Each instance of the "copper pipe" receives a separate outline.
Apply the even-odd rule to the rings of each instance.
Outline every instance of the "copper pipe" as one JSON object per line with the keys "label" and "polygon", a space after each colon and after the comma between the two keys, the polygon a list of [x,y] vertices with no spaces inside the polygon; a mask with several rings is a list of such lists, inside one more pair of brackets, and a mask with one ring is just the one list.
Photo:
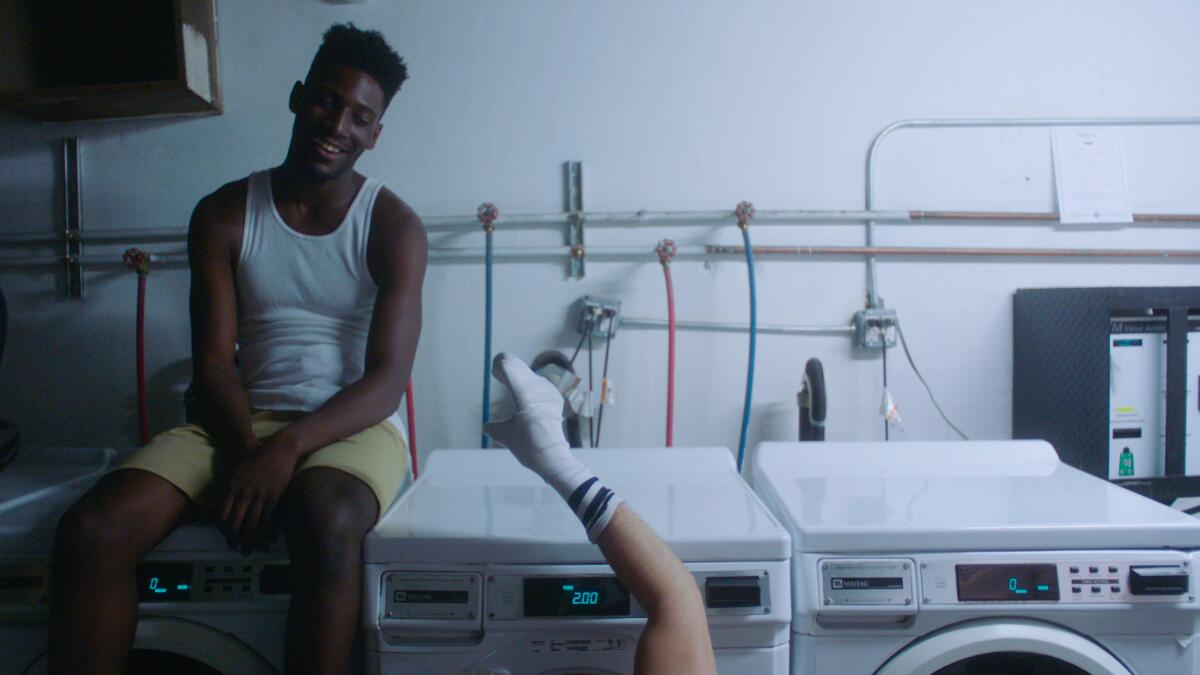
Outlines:
{"label": "copper pipe", "polygon": [[[1022,212],[993,212],[953,211],[909,211],[909,216],[912,221],[933,220],[966,221],[1033,221],[1056,222],[1060,221],[1060,214],[1054,213]],[[1190,214],[1133,214],[1133,221],[1141,222],[1200,223],[1200,215]]]}
{"label": "copper pipe", "polygon": [[[752,248],[755,255],[784,255],[803,256],[807,255],[922,256],[1001,257],[1131,258],[1200,258],[1200,250],[1184,250],[1098,249],[1040,249],[1026,248],[942,247],[816,246],[757,246]],[[744,246],[706,246],[706,252],[710,254],[744,254]]]}

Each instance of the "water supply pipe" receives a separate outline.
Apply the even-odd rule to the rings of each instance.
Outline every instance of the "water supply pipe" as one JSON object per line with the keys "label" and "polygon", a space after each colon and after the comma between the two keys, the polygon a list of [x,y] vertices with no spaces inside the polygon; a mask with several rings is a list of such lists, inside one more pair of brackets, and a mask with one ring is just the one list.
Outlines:
{"label": "water supply pipe", "polygon": [[410,376],[410,380],[407,385],[405,394],[407,419],[408,423],[408,436],[412,476],[414,481],[418,476],[418,459],[416,441],[414,404],[413,397],[413,386]]}
{"label": "water supply pipe", "polygon": [[[491,344],[493,320],[493,265],[494,261],[493,244],[494,223],[499,214],[498,208],[489,201],[478,206],[477,217],[482,224],[486,239],[485,258],[485,315],[482,422],[485,426],[490,420],[490,393],[492,349]],[[487,435],[481,432],[481,448],[489,448],[489,442]]]}
{"label": "water supply pipe", "polygon": [[656,248],[663,271],[666,289],[667,308],[668,318],[668,358],[667,381],[666,422],[666,447],[673,447],[674,378],[675,368],[675,338],[676,326],[672,277],[670,267],[670,263],[676,252],[675,242],[669,239],[662,239]]}
{"label": "water supply pipe", "polygon": [[756,334],[756,319],[757,315],[753,249],[750,242],[749,225],[755,211],[751,202],[743,201],[738,204],[735,210],[738,226],[742,231],[748,276],[750,318],[749,329],[749,346],[745,396],[737,459],[738,472],[742,469],[750,420],[755,360]]}
{"label": "water supply pipe", "polygon": [[136,379],[140,445],[145,446],[149,441],[147,406],[145,381],[144,330],[146,287],[150,264],[150,257],[138,248],[129,248],[123,255],[122,260],[127,267],[137,273],[138,282],[136,318]]}

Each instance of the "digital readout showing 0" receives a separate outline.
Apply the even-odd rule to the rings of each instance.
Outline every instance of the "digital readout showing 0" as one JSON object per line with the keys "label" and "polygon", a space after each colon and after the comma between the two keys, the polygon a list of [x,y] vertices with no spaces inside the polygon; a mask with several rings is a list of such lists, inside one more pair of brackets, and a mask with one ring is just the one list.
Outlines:
{"label": "digital readout showing 0", "polygon": [[142,563],[137,566],[138,596],[139,602],[157,602],[187,600],[191,598],[192,565],[188,563]]}
{"label": "digital readout showing 0", "polygon": [[527,578],[523,580],[524,602],[524,617],[605,616],[628,616],[630,612],[630,593],[615,577],[604,577],[549,577]]}
{"label": "digital readout showing 0", "polygon": [[961,564],[956,566],[958,600],[963,601],[1056,601],[1060,600],[1056,566],[1052,564]]}

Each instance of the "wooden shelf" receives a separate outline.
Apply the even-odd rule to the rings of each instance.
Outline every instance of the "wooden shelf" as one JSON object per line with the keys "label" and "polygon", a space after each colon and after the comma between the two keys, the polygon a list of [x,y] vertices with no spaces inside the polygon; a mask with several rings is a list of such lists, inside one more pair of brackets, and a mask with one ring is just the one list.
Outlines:
{"label": "wooden shelf", "polygon": [[222,110],[219,80],[216,15],[213,0],[124,0],[108,3],[93,3],[82,0],[59,0],[53,12],[37,0],[0,1],[0,61],[11,65],[0,72],[0,106],[36,121],[67,121],[219,114]]}

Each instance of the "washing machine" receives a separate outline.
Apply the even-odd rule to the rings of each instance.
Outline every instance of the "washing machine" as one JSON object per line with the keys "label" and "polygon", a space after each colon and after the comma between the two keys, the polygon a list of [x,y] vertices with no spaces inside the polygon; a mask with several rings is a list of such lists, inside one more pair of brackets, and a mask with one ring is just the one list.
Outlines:
{"label": "washing machine", "polygon": [[[645,613],[587,538],[577,517],[556,492],[504,450],[438,450],[431,454],[424,472],[407,493],[389,509],[364,542],[367,672],[379,674],[461,672],[503,674],[631,672]],[[731,674],[787,673],[790,608],[790,540],[788,534],[739,476],[729,451],[723,448],[576,449],[577,456],[660,535],[691,572],[704,598],[718,671]]]}
{"label": "washing machine", "polygon": [[[222,535],[211,524],[180,527],[137,566],[140,616],[130,665],[133,672],[254,675],[281,672],[289,579],[286,552],[281,545],[244,557],[228,548]],[[0,675],[45,672],[50,558],[55,528],[61,514],[121,456],[109,449],[26,447],[0,478]]]}
{"label": "washing machine", "polygon": [[1198,671],[1196,636],[1200,617],[1195,570],[1200,521],[1061,463],[1051,445],[1040,441],[764,444],[751,457],[750,482],[793,536],[792,673],[898,674],[1075,673],[1135,675],[1192,675]]}

